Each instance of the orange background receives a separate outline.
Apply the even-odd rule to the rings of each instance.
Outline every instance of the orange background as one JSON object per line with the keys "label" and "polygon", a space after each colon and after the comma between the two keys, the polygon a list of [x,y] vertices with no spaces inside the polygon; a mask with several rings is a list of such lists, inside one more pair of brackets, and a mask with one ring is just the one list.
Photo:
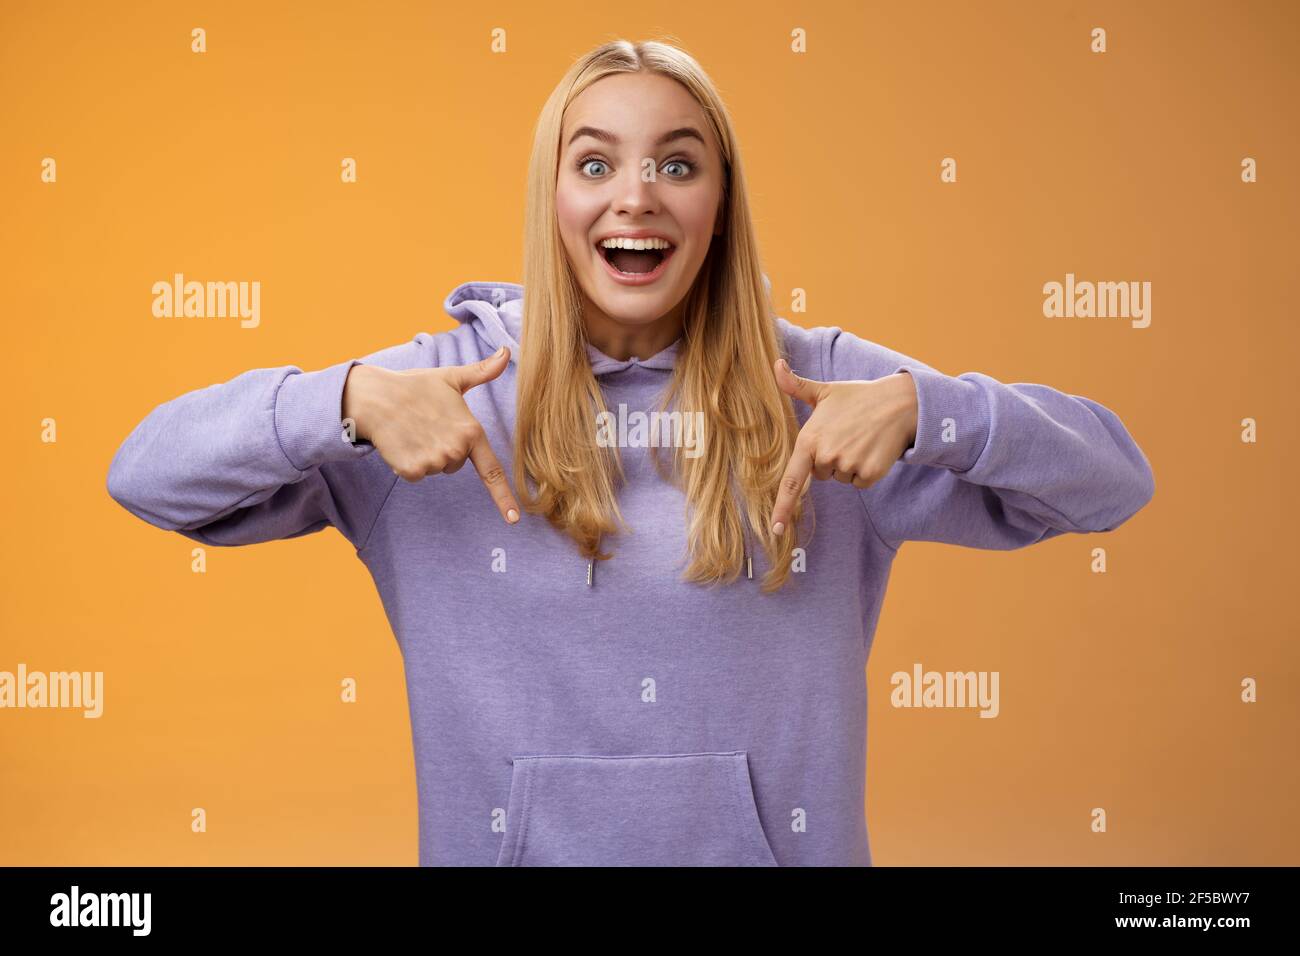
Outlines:
{"label": "orange background", "polygon": [[[208,550],[207,574],[190,572],[191,540],[152,528],[117,506],[104,490],[109,459],[132,427],[160,402],[258,366],[317,368],[453,326],[440,301],[463,280],[520,280],[525,170],[533,123],[545,97],[575,57],[608,38],[676,38],[713,75],[737,123],[764,259],[780,313],[805,326],[838,325],[955,374],[969,370],[1094,398],[1118,413],[1153,463],[1155,500],[1114,534],[1063,537],[1013,553],[908,543],[896,563],[870,663],[869,825],[876,864],[1298,864],[1295,578],[1295,423],[1298,7],[1287,3],[531,3],[6,3],[0,14],[0,241],[7,373],[0,380],[10,459],[0,473],[7,543],[0,553],[0,669],[105,671],[105,716],[91,721],[70,710],[0,710],[0,864],[416,864],[417,799],[401,658],[366,570],[337,531],[245,548]],[[1001,715],[891,708],[889,676],[919,661],[928,669],[1001,671]],[[262,322],[153,318],[151,284],[178,271],[193,279],[262,282]],[[1119,319],[1044,319],[1042,284],[1077,279],[1152,282],[1150,328]],[[1108,29],[1108,53],[1089,52],[1091,27]],[[357,158],[359,183],[340,183],[340,160]],[[357,678],[359,703],[341,705],[339,683]],[[190,833],[190,809],[207,808],[208,832]],[[1258,679],[1259,703],[1240,702],[1240,681]],[[958,183],[939,182],[944,156],[958,160]],[[1258,160],[1259,183],[1240,182],[1244,156]],[[789,52],[793,28],[808,30],[808,53]],[[1107,809],[1108,832],[1090,832],[1091,808]],[[808,312],[791,314],[791,289],[807,289]],[[40,442],[42,418],[57,419],[58,443]],[[207,28],[208,52],[189,51],[194,26]],[[1259,421],[1258,444],[1239,440],[1246,416]],[[507,53],[490,53],[492,28],[507,29]],[[58,183],[40,182],[43,157],[57,160]],[[1107,549],[1108,573],[1089,571],[1096,546]]]}

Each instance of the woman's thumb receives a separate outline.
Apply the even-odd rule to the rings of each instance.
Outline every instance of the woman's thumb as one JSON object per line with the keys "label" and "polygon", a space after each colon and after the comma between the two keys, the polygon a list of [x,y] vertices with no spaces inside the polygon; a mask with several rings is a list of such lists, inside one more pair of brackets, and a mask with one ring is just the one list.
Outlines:
{"label": "woman's thumb", "polygon": [[818,387],[821,383],[800,377],[793,372],[785,359],[781,357],[774,365],[777,383],[783,392],[810,405],[815,405],[817,401],[819,392]]}
{"label": "woman's thumb", "polygon": [[508,365],[509,353],[508,347],[503,345],[493,354],[472,364],[458,367],[458,373],[456,377],[456,383],[462,393],[475,386],[491,380],[499,376]]}

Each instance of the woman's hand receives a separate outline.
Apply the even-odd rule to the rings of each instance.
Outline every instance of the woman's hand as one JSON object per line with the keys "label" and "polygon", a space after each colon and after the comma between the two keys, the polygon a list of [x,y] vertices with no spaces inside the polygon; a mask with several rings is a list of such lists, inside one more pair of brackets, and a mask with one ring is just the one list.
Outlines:
{"label": "woman's hand", "polygon": [[505,471],[493,451],[482,426],[472,414],[462,396],[470,388],[496,378],[508,366],[509,350],[504,346],[494,355],[470,365],[396,371],[368,365],[352,365],[343,389],[342,413],[355,424],[355,437],[369,441],[398,476],[413,483],[428,475],[456,473],[469,458],[507,522],[518,522],[520,511]]}
{"label": "woman's hand", "polygon": [[823,481],[833,478],[862,490],[884,477],[915,440],[918,410],[915,382],[910,374],[902,371],[877,380],[821,382],[796,376],[783,358],[775,364],[777,383],[783,392],[812,406],[814,411],[800,431],[793,454],[782,477],[773,513],[773,534],[781,535],[797,501],[806,491],[813,477]]}

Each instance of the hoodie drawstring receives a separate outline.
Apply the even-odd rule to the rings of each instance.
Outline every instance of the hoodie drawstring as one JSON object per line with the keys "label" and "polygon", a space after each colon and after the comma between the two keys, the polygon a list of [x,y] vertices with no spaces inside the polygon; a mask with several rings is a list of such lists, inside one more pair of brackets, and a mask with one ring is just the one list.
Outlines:
{"label": "hoodie drawstring", "polygon": [[742,525],[742,533],[744,540],[743,550],[744,556],[744,562],[747,579],[753,579],[752,566],[752,554],[750,548],[750,542],[748,525]]}

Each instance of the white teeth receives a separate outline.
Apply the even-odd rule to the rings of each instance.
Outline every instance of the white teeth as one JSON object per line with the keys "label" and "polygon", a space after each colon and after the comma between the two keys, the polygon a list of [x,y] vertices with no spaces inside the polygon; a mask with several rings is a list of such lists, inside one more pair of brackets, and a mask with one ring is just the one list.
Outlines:
{"label": "white teeth", "polygon": [[664,250],[671,248],[672,244],[663,239],[657,238],[633,239],[617,237],[605,239],[599,242],[599,246],[605,248],[619,248],[633,250],[645,250],[649,249]]}

